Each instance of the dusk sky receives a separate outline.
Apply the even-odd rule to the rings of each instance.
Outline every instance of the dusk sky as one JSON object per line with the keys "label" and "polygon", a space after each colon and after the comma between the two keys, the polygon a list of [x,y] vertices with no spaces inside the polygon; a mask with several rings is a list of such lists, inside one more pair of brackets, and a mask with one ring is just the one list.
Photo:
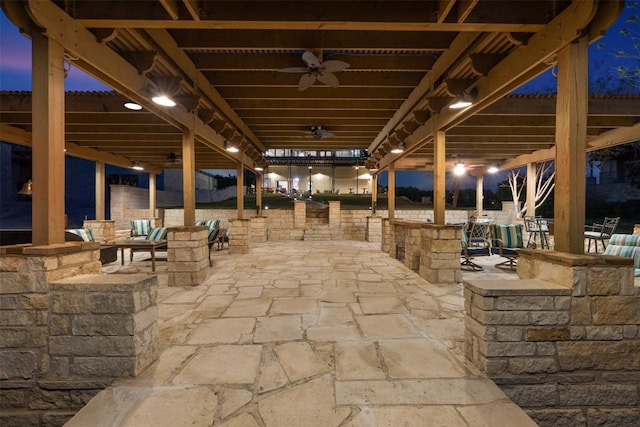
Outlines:
{"label": "dusk sky", "polygon": [[[640,6],[632,1],[625,9],[619,19],[598,42],[591,44],[589,53],[590,57],[590,79],[592,86],[597,86],[596,80],[605,81],[607,88],[616,87],[619,81],[617,67],[621,65],[634,69],[640,68],[640,22],[630,22],[632,17],[640,13]],[[0,90],[31,90],[31,44],[30,39],[22,35],[1,11],[0,16]],[[72,66],[69,75],[65,81],[65,89],[69,91],[111,90],[111,88]],[[422,189],[432,189],[432,173],[415,171],[416,172],[398,172],[397,177],[397,186],[412,186]],[[525,93],[555,92],[555,78],[551,69],[514,92]],[[475,178],[467,177],[463,183],[463,188],[475,188]],[[633,58],[627,59],[617,58],[615,54],[622,51],[633,54]],[[485,186],[491,186],[491,180],[502,181],[502,177],[485,177]],[[623,28],[630,29],[632,36],[620,35]],[[380,185],[386,185],[386,174],[381,174]],[[635,93],[639,92],[638,82],[636,82]]]}

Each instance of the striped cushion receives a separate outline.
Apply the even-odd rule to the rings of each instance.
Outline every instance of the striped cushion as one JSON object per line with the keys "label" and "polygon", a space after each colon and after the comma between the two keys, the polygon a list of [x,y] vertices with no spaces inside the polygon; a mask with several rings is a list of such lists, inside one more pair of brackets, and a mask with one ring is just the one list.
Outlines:
{"label": "striped cushion", "polygon": [[208,242],[209,244],[213,243],[218,236],[220,229],[216,227],[217,228],[210,229],[208,233]]}
{"label": "striped cushion", "polygon": [[640,270],[640,235],[635,235],[615,234],[612,235],[608,245],[604,253],[606,255],[611,255],[624,257],[633,259],[635,268]]}
{"label": "striped cushion", "polygon": [[147,236],[151,229],[151,221],[147,219],[140,220],[131,220],[131,229],[133,233],[133,237],[140,236]]}
{"label": "striped cushion", "polygon": [[523,237],[523,224],[508,224],[504,225],[500,224],[491,224],[491,230],[493,238],[492,245],[495,246],[499,246],[501,240],[504,248],[524,248]]}
{"label": "striped cushion", "polygon": [[148,236],[148,240],[156,241],[165,240],[167,239],[167,228],[163,227],[157,227],[159,228],[154,228],[150,231]]}
{"label": "striped cushion", "polygon": [[215,229],[219,227],[220,219],[211,219],[213,220],[196,221],[195,225],[200,226],[207,226],[210,232]]}
{"label": "striped cushion", "polygon": [[66,230],[69,232],[77,235],[82,238],[83,241],[88,242],[95,242],[94,237],[91,229],[83,228],[81,229],[72,229]]}

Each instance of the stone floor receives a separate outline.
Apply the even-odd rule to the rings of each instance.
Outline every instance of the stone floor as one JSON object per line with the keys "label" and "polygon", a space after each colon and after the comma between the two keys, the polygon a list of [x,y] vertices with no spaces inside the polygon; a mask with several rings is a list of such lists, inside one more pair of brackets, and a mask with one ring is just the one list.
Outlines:
{"label": "stone floor", "polygon": [[[66,425],[71,426],[225,426],[229,427],[346,426],[354,427],[375,426],[516,426],[523,427],[536,425],[489,380],[466,363],[463,356],[463,308],[462,285],[432,285],[379,250],[379,244],[351,241],[308,242],[298,241],[255,244],[248,255],[230,255],[227,250],[215,252],[212,274],[205,284],[188,289],[166,286],[166,262],[157,262],[160,285],[159,307],[162,347],[161,358],[137,379],[121,380],[99,394]],[[105,273],[151,271],[147,255],[137,253],[133,264],[105,266]],[[491,267],[499,257],[478,258],[488,270],[464,275],[517,278],[514,273],[506,273]]]}

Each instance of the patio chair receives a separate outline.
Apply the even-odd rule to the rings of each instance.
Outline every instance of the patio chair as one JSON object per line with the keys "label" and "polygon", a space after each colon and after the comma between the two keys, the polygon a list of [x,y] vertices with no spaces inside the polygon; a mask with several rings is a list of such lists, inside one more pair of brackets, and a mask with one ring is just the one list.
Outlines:
{"label": "patio chair", "polygon": [[605,250],[604,255],[608,255],[619,256],[633,259],[634,263],[634,277],[640,277],[640,235],[617,234],[613,234]]}
{"label": "patio chair", "polygon": [[131,227],[131,238],[146,238],[149,234],[150,230],[152,229],[151,224],[151,220],[147,219],[133,219],[130,221]]}
{"label": "patio chair", "polygon": [[[155,241],[160,241],[167,240],[168,231],[166,227],[158,227],[150,230],[147,236],[146,240]],[[141,252],[148,251],[148,249],[136,248],[130,248],[130,262],[134,261],[133,260],[133,256],[134,252]],[[166,250],[166,245],[165,247],[156,249],[156,251]]]}
{"label": "patio chair", "polygon": [[[540,243],[539,247],[543,249],[549,247],[548,242],[548,237],[549,229],[548,220],[541,218],[542,217],[524,216],[524,222],[525,230],[529,236],[528,241],[526,246],[535,248],[535,245],[537,245],[536,240],[539,239]],[[530,245],[532,240],[534,246]]]}
{"label": "patio chair", "polygon": [[595,223],[590,226],[585,226],[584,238],[588,240],[588,247],[587,252],[590,251],[591,240],[595,241],[595,252],[598,253],[598,241],[602,242],[603,250],[606,250],[606,243],[611,237],[614,234],[620,220],[620,217],[605,217],[602,224]]}
{"label": "patio chair", "polygon": [[79,228],[77,229],[69,229],[65,230],[65,241],[73,241],[96,242],[100,243],[100,260],[102,265],[108,264],[117,260],[117,247],[113,245],[104,244],[104,239],[100,240],[95,238],[91,229],[87,228]]}
{"label": "patio chair", "polygon": [[461,255],[463,259],[461,262],[461,269],[471,271],[481,271],[485,269],[471,260],[477,256],[491,256],[490,228],[490,224],[486,222],[474,222],[472,223],[466,223],[463,227],[461,245]]}
{"label": "patio chair", "polygon": [[506,261],[496,264],[496,267],[501,268],[508,268],[513,270],[517,267],[518,249],[525,249],[523,238],[523,224],[491,224],[493,253],[507,259]]}

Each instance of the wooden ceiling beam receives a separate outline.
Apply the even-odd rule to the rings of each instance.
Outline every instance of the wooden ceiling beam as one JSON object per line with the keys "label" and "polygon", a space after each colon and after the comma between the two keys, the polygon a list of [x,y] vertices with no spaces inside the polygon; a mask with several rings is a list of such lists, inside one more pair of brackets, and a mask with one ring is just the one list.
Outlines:
{"label": "wooden ceiling beam", "polygon": [[[217,88],[228,87],[289,87],[298,88],[300,74],[286,73],[281,73],[274,71],[202,71],[206,78]],[[344,71],[336,74],[339,80],[341,89],[347,87],[386,87],[413,88],[418,84],[424,73],[418,72],[386,72],[368,73]]]}
{"label": "wooden ceiling beam", "polygon": [[236,30],[220,29],[202,29],[196,32],[190,30],[176,29],[168,30],[181,49],[284,49],[288,50],[297,49],[354,49],[366,51],[385,50],[432,52],[443,51],[448,49],[457,33],[444,30],[432,33],[424,37],[416,36],[415,32],[399,30],[395,31],[380,31],[376,29],[360,30],[351,29],[340,31],[312,30],[292,30],[290,26],[286,29],[282,29],[275,33],[269,30],[240,29]]}
{"label": "wooden ceiling beam", "polygon": [[286,110],[242,110],[238,109],[237,112],[245,120],[252,118],[294,118],[307,120],[332,118],[353,119],[358,119],[362,121],[369,119],[388,119],[394,110],[368,110],[370,111],[340,109],[330,110],[296,110],[292,109]]}
{"label": "wooden ceiling beam", "polygon": [[404,88],[393,88],[379,87],[363,89],[352,87],[343,87],[333,88],[323,85],[317,84],[302,92],[296,87],[280,87],[276,88],[264,87],[227,87],[219,88],[220,93],[226,100],[245,99],[265,100],[276,99],[286,100],[305,99],[315,102],[318,100],[356,100],[360,101],[373,100],[380,100],[387,101],[391,100],[402,101],[409,95],[412,89]]}
{"label": "wooden ceiling beam", "polygon": [[305,98],[284,100],[280,99],[261,100],[249,99],[233,99],[228,101],[231,106],[235,109],[284,110],[312,110],[316,111],[341,109],[367,111],[370,110],[391,110],[396,108],[402,104],[402,101],[396,100],[361,100],[359,99],[345,100],[338,99],[332,100]]}
{"label": "wooden ceiling beam", "polygon": [[[300,66],[302,62],[300,53],[273,52],[268,54],[262,53],[248,53],[244,52],[228,53],[215,51],[206,53],[192,52],[186,52],[197,68],[204,71],[208,70],[213,71],[251,71],[260,70],[273,71],[290,66]],[[437,58],[436,53],[432,53],[397,55],[370,55],[358,53],[359,54],[332,54],[327,59],[344,61],[350,64],[349,71],[386,71],[409,72],[426,72],[431,69]]]}

